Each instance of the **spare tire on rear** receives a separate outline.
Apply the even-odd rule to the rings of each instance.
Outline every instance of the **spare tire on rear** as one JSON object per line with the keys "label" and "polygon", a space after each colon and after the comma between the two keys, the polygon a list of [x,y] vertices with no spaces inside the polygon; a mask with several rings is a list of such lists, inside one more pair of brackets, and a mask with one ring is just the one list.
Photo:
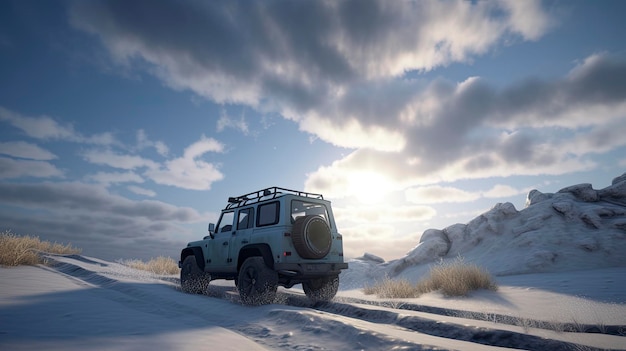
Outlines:
{"label": "spare tire on rear", "polygon": [[325,257],[329,252],[331,248],[332,240],[330,229],[327,222],[320,216],[316,215],[310,215],[297,218],[294,224],[293,229],[292,237],[295,248],[297,252],[302,258],[311,259],[319,259]]}

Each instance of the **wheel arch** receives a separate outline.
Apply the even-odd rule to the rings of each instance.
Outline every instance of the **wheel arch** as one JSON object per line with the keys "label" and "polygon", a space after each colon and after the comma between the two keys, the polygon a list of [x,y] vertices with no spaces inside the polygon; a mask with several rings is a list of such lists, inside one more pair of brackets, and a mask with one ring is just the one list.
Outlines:
{"label": "wheel arch", "polygon": [[268,244],[252,244],[246,246],[242,248],[239,253],[237,265],[237,271],[239,271],[243,263],[246,259],[250,257],[261,256],[264,260],[265,264],[272,269],[274,268],[274,262],[271,249]]}
{"label": "wheel arch", "polygon": [[201,248],[199,247],[187,247],[181,251],[181,256],[180,263],[184,262],[185,258],[191,255],[195,255],[196,262],[199,268],[204,271],[205,265],[203,253]]}

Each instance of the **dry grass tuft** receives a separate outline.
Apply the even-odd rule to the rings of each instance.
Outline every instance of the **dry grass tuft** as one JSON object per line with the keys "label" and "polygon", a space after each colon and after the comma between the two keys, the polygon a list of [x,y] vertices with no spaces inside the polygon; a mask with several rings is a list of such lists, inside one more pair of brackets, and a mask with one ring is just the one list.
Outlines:
{"label": "dry grass tuft", "polygon": [[430,275],[424,280],[418,282],[417,287],[421,292],[440,291],[446,296],[465,296],[471,291],[483,289],[490,290],[497,290],[497,286],[488,272],[474,264],[467,264],[460,258],[452,262],[447,263],[443,262],[431,268]]}
{"label": "dry grass tuft", "polygon": [[375,294],[382,298],[412,298],[419,297],[419,293],[414,286],[408,281],[404,279],[397,280],[393,280],[387,277],[383,282],[370,287],[365,287],[363,290],[366,295],[370,295]]}
{"label": "dry grass tuft", "polygon": [[413,285],[404,279],[394,280],[387,278],[382,282],[370,287],[363,288],[364,293],[368,295],[375,294],[382,298],[413,298],[418,297],[422,294],[434,291],[439,291],[446,296],[466,296],[470,291],[482,289],[493,290],[497,290],[497,286],[489,273],[485,270],[473,264],[466,264],[461,257],[452,262],[441,262],[437,265],[431,268],[429,276]]}
{"label": "dry grass tuft", "polygon": [[7,266],[32,265],[42,264],[44,261],[41,254],[49,253],[54,254],[80,254],[82,250],[71,246],[71,244],[64,245],[56,243],[51,243],[47,241],[42,241],[36,236],[20,236],[6,230],[5,232],[0,234],[0,265]]}
{"label": "dry grass tuft", "polygon": [[131,260],[123,261],[122,263],[132,268],[146,271],[151,272],[155,274],[162,275],[174,275],[180,272],[177,262],[170,257],[160,256],[159,257],[153,258],[147,262],[144,262],[140,260]]}

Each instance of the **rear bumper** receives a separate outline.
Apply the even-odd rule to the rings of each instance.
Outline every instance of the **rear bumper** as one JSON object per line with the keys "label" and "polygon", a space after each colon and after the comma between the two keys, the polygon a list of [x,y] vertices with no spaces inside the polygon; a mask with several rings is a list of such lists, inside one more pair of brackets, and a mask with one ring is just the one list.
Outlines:
{"label": "rear bumper", "polygon": [[348,269],[348,263],[274,263],[274,269],[283,275],[296,278],[301,278],[332,275],[338,275],[342,269]]}

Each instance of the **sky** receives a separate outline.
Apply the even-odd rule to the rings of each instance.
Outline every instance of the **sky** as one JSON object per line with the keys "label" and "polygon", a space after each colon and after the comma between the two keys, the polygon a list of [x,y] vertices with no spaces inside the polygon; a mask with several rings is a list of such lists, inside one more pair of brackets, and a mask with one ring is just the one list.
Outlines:
{"label": "sky", "polygon": [[467,222],[499,203],[510,202],[522,210],[528,191],[555,192],[571,184],[590,183],[597,189],[610,185],[613,178],[626,172],[626,101],[626,3],[622,1],[215,1],[66,1],[0,0],[0,230],[79,246],[84,254],[106,259],[176,256],[187,242],[206,236],[208,223],[216,221],[228,198],[273,186],[319,193],[331,201],[347,258],[370,252],[388,260],[401,257],[418,243],[423,230]]}

